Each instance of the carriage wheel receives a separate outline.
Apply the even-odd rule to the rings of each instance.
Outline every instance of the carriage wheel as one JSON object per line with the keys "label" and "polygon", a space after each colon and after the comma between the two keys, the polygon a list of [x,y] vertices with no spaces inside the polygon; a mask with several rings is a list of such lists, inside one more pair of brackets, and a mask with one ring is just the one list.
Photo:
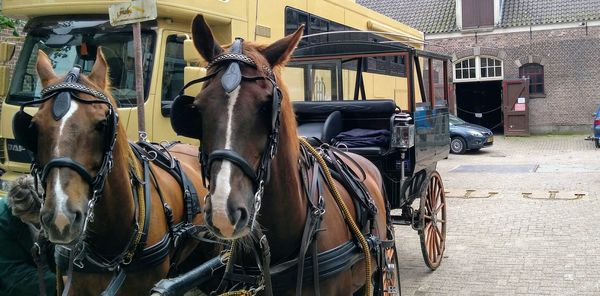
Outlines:
{"label": "carriage wheel", "polygon": [[419,220],[419,232],[423,257],[426,264],[431,270],[435,270],[441,263],[445,249],[446,233],[446,206],[444,189],[441,177],[437,171],[432,172],[425,195],[420,199]]}
{"label": "carriage wheel", "polygon": [[384,249],[385,260],[386,266],[383,266],[382,274],[383,291],[382,296],[397,296],[401,295],[400,279],[399,270],[398,259],[395,244],[392,247]]}

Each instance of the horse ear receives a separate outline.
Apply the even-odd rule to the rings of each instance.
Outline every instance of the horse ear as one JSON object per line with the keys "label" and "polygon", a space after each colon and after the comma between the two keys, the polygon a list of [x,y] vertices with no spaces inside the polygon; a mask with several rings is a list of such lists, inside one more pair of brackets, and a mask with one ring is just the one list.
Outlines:
{"label": "horse ear", "polygon": [[102,89],[106,89],[105,88],[107,84],[108,72],[108,68],[106,60],[102,52],[101,47],[98,47],[96,59],[91,72],[88,77],[92,81]]}
{"label": "horse ear", "polygon": [[57,77],[53,69],[52,63],[48,56],[41,50],[38,50],[38,55],[36,67],[37,71],[42,83],[42,87],[46,87],[50,80],[56,79]]}
{"label": "horse ear", "polygon": [[263,55],[264,55],[271,66],[274,67],[280,65],[284,65],[287,61],[292,52],[295,48],[299,42],[302,36],[304,29],[304,25],[301,25],[297,30],[297,31],[273,43],[261,51]]}
{"label": "horse ear", "polygon": [[192,31],[193,41],[196,48],[199,53],[203,56],[206,61],[211,61],[215,57],[221,54],[224,50],[218,43],[215,39],[210,28],[204,19],[203,15],[197,15],[194,19],[192,25]]}

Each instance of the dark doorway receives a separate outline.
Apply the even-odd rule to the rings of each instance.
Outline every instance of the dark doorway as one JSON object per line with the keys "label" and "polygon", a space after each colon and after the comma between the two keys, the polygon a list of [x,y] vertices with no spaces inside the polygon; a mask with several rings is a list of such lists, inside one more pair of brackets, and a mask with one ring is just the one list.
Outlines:
{"label": "dark doorway", "polygon": [[497,133],[503,133],[502,94],[502,81],[488,81],[486,82],[455,83],[456,93],[457,115],[462,119],[468,122],[480,125],[488,128]]}

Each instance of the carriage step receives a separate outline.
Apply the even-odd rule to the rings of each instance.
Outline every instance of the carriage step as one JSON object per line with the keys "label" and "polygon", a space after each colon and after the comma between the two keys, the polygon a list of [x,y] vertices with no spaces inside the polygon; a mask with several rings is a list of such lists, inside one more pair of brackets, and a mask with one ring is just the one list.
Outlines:
{"label": "carriage step", "polygon": [[391,215],[392,224],[397,225],[411,225],[412,221],[411,217],[407,217],[406,215]]}

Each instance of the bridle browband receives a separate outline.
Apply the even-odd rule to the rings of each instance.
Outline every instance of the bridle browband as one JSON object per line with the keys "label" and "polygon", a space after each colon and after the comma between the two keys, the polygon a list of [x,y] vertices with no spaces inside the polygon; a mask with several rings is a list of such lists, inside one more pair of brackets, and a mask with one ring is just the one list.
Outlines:
{"label": "bridle browband", "polygon": [[[280,124],[281,92],[276,81],[276,78],[271,68],[263,67],[263,70],[268,76],[243,76],[240,69],[240,64],[242,64],[258,69],[256,62],[251,58],[243,53],[243,38],[236,38],[231,47],[230,52],[219,55],[210,61],[207,67],[209,71],[220,65],[226,65],[226,67],[221,67],[204,77],[192,81],[186,84],[179,93],[179,97],[185,97],[193,101],[192,97],[184,95],[184,92],[189,86],[209,80],[225,69],[221,79],[221,84],[224,90],[229,93],[239,87],[242,81],[251,82],[261,80],[267,80],[273,85],[273,94],[271,130],[268,137],[265,150],[262,153],[258,167],[254,167],[243,157],[237,152],[231,149],[219,149],[209,152],[204,149],[205,145],[202,145],[202,139],[200,139],[200,160],[203,176],[204,185],[208,188],[207,179],[210,180],[210,170],[215,161],[229,161],[235,165],[252,181],[254,190],[254,209],[249,220],[249,225],[252,231],[254,227],[256,216],[261,207],[261,202],[264,191],[264,185],[269,180],[270,164],[277,151]],[[210,198],[210,191],[204,199]]]}

